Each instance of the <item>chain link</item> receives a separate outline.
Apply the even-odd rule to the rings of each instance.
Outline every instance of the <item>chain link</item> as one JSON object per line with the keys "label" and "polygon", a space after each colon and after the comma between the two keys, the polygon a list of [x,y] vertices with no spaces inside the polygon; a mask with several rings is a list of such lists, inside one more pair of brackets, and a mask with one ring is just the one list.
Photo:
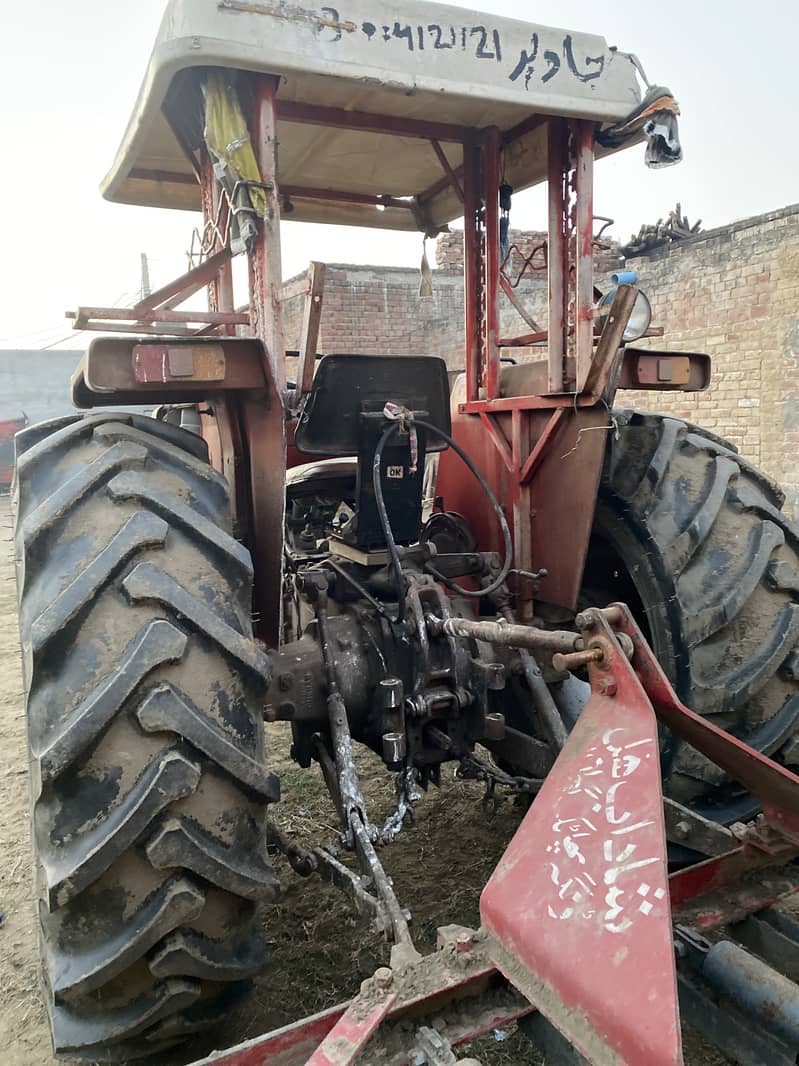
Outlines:
{"label": "chain link", "polygon": [[497,767],[483,761],[473,754],[462,756],[456,775],[461,779],[481,781],[485,783],[485,794],[482,801],[483,807],[488,813],[493,813],[499,804],[496,795],[497,786],[507,789],[514,795],[535,795],[544,784],[544,779],[510,775],[501,770]]}

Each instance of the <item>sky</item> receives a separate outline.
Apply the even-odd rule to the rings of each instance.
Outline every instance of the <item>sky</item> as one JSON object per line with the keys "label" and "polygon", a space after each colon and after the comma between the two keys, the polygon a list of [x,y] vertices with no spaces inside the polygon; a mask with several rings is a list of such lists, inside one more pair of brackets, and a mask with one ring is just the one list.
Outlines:
{"label": "sky", "polygon": [[[86,335],[72,333],[63,313],[79,304],[123,306],[136,299],[140,283],[140,253],[147,252],[154,288],[182,272],[196,219],[192,214],[111,204],[102,200],[97,186],[110,165],[127,122],[166,0],[38,0],[3,5],[0,47],[0,185],[4,253],[0,259],[0,348],[82,348]],[[523,5],[507,0],[481,0],[478,10],[605,36],[609,43],[639,56],[651,82],[670,87],[681,106],[680,129],[685,158],[680,165],[657,172],[644,168],[642,145],[597,164],[595,211],[616,220],[612,235],[625,240],[644,223],[666,216],[678,200],[691,223],[701,218],[706,229],[799,201],[799,139],[796,135],[796,41],[799,34],[799,8],[790,0],[679,0],[614,4],[592,0],[538,0]],[[287,278],[305,269],[310,259],[378,264],[418,265],[422,241],[418,235],[283,223],[283,272]],[[541,197],[529,192],[515,198],[511,222],[515,228],[544,228]]]}

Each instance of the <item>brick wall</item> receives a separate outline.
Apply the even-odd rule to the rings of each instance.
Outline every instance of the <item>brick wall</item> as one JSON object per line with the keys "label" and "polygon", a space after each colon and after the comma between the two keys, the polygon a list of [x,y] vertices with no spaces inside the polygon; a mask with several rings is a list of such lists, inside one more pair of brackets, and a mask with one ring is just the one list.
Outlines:
{"label": "brick wall", "polygon": [[[318,349],[324,352],[378,353],[399,355],[412,354],[433,354],[443,356],[454,369],[463,363],[463,280],[459,273],[434,271],[432,297],[419,297],[420,274],[416,269],[391,268],[330,264],[326,268],[324,295]],[[283,306],[285,343],[289,349],[298,347],[304,304],[303,293],[292,294],[305,280],[302,276],[286,283]]]}
{"label": "brick wall", "polygon": [[[463,255],[463,231],[455,230],[438,238],[435,251],[436,269],[432,272],[433,296],[425,298],[419,296],[420,273],[417,269],[329,263],[326,268],[323,309],[318,347],[320,351],[395,354],[433,354],[444,358],[451,370],[464,368]],[[285,344],[288,349],[298,348],[304,305],[304,274],[288,280],[284,285],[283,310]],[[542,328],[546,328],[546,272],[542,269],[524,274],[516,290],[520,301]],[[519,335],[531,330],[505,295],[500,295],[500,332],[506,335]],[[527,254],[544,239],[544,233],[511,230],[510,240]],[[614,270],[619,258],[611,252],[602,252],[596,263],[597,270]],[[509,275],[514,278],[522,266],[522,256],[514,255]],[[515,349],[514,356],[524,358],[526,349]],[[534,261],[541,268],[544,260],[539,254]]]}
{"label": "brick wall", "polygon": [[[390,268],[332,264],[327,266],[318,349],[323,352],[379,353],[396,355],[419,354],[437,355],[445,359],[450,370],[462,369],[464,365],[463,277],[461,273],[438,269],[432,272],[432,297],[419,297],[420,272],[416,269]],[[285,283],[283,304],[285,344],[288,349],[298,348],[303,312],[302,276]],[[530,280],[523,280],[519,287],[520,298],[533,314],[544,312],[546,294],[545,274],[538,274]],[[503,295],[500,316],[500,330],[519,334],[530,330]]]}
{"label": "brick wall", "polygon": [[787,208],[720,228],[627,262],[627,267],[639,271],[641,285],[653,304],[653,324],[665,326],[665,337],[645,340],[640,345],[657,349],[707,352],[713,359],[713,379],[706,393],[678,394],[622,393],[624,402],[690,419],[734,443],[744,455],[778,480],[786,491],[788,509],[799,516],[799,204]]}

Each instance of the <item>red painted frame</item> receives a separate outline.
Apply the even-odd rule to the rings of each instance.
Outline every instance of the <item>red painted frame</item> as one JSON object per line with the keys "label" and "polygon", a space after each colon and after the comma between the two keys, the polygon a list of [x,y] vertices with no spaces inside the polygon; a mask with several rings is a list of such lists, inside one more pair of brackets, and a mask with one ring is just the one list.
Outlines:
{"label": "red painted frame", "polygon": [[[528,571],[543,567],[549,572],[538,589],[542,598],[571,607],[576,599],[593,516],[604,434],[581,432],[596,425],[595,410],[609,400],[602,392],[608,378],[593,374],[598,386],[590,389],[593,370],[593,122],[532,115],[505,131],[311,105],[280,99],[278,77],[252,76],[250,128],[268,205],[249,264],[249,305],[246,313],[234,306],[230,252],[226,245],[230,212],[206,153],[197,153],[181,140],[193,174],[163,175],[165,180],[197,181],[201,186],[205,234],[211,237],[202,263],[130,309],[80,308],[75,325],[90,330],[111,326],[118,332],[160,334],[168,322],[170,336],[231,335],[244,324],[263,342],[268,389],[260,405],[227,398],[215,405],[227,427],[238,426],[237,433],[211,431],[221,469],[236,470],[238,519],[254,557],[256,577],[256,632],[270,643],[279,642],[282,543],[283,483],[287,460],[284,417],[292,413],[286,397],[281,312],[280,206],[292,198],[373,206],[399,212],[414,211],[412,199],[298,185],[279,186],[276,155],[278,123],[298,123],[427,140],[444,173],[417,197],[419,209],[444,188],[451,188],[464,206],[464,328],[466,393],[453,408],[454,437],[469,449],[510,512],[516,567]],[[499,243],[499,191],[504,148],[545,125],[548,157],[548,329],[515,337],[500,336],[499,290],[510,291],[501,269]],[[501,348],[547,341],[548,388],[545,393],[502,396]],[[565,435],[579,443],[579,460],[564,471],[570,491],[552,497],[548,450],[563,435],[566,418],[557,420],[558,434],[543,436],[549,412],[565,410],[574,426]],[[464,499],[464,472],[445,452],[440,463],[438,494],[467,515],[488,547],[497,531],[483,529],[484,515],[475,512],[470,491]],[[202,285],[208,286],[208,312],[175,310]],[[535,502],[547,492],[547,526],[533,528]],[[523,617],[532,611],[533,585],[523,583],[518,606]],[[463,164],[454,166],[441,143],[462,146]],[[222,440],[244,449],[233,456],[225,455]],[[291,452],[291,463],[302,460]]]}
{"label": "red painted frame", "polygon": [[[545,783],[480,898],[483,932],[448,927],[437,951],[405,969],[379,971],[352,1001],[204,1059],[195,1066],[349,1066],[359,1060],[384,1023],[406,1022],[409,1031],[443,1017],[465,1018],[451,1040],[454,1047],[533,1011],[532,1003],[591,1061],[679,1066],[683,1064],[673,940],[673,923],[708,929],[752,914],[799,890],[799,884],[787,874],[777,895],[773,875],[760,893],[752,871],[769,867],[772,875],[799,854],[799,778],[700,717],[680,703],[625,605],[616,604],[604,610],[589,609],[577,620],[585,645],[602,653],[589,667],[592,696]],[[729,852],[668,876],[659,764],[658,721],[669,727],[762,799],[766,826],[750,827]],[[492,999],[503,977],[530,1001]],[[580,894],[563,878],[580,872]],[[602,744],[609,750],[607,765],[596,757]],[[594,840],[580,826],[587,821],[599,834]],[[569,834],[569,850],[551,846]],[[575,965],[575,960],[591,959],[591,966]],[[598,798],[613,809],[603,813]]]}

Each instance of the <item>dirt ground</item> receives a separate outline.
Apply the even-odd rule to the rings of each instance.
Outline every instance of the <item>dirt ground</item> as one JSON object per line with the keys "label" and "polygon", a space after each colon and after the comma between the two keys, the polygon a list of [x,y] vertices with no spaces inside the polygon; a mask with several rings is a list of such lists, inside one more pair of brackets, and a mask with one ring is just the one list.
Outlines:
{"label": "dirt ground", "polygon": [[[37,951],[30,875],[27,764],[8,499],[0,500],[0,830],[0,1061],[11,1066],[53,1066],[47,1022],[37,987]],[[215,1046],[223,1048],[346,999],[358,989],[360,982],[388,960],[386,944],[356,917],[347,901],[334,887],[295,876],[279,855],[274,861],[284,889],[278,903],[264,910],[265,933],[273,944],[273,965],[256,984],[255,994],[214,1035]],[[411,909],[417,946],[423,951],[433,950],[437,926],[451,922],[477,926],[479,893],[525,811],[507,799],[490,818],[481,808],[482,789],[474,783],[456,780],[450,771],[444,775],[441,791],[432,789],[417,806],[416,820],[382,856],[402,903]],[[317,770],[303,771],[288,758],[289,736],[282,726],[269,726],[269,748],[272,765],[281,775],[283,799],[275,809],[276,823],[303,842],[325,843],[336,834],[332,809]],[[482,1039],[469,1050],[486,1066],[518,1066],[541,1061],[521,1034],[511,1031]],[[367,754],[359,757],[367,798],[377,820],[392,809],[392,785],[381,763]],[[687,1066],[723,1066],[726,1060],[687,1033],[686,1058]],[[189,1061],[208,1053],[208,1042],[195,1042],[182,1057],[158,1066]]]}

